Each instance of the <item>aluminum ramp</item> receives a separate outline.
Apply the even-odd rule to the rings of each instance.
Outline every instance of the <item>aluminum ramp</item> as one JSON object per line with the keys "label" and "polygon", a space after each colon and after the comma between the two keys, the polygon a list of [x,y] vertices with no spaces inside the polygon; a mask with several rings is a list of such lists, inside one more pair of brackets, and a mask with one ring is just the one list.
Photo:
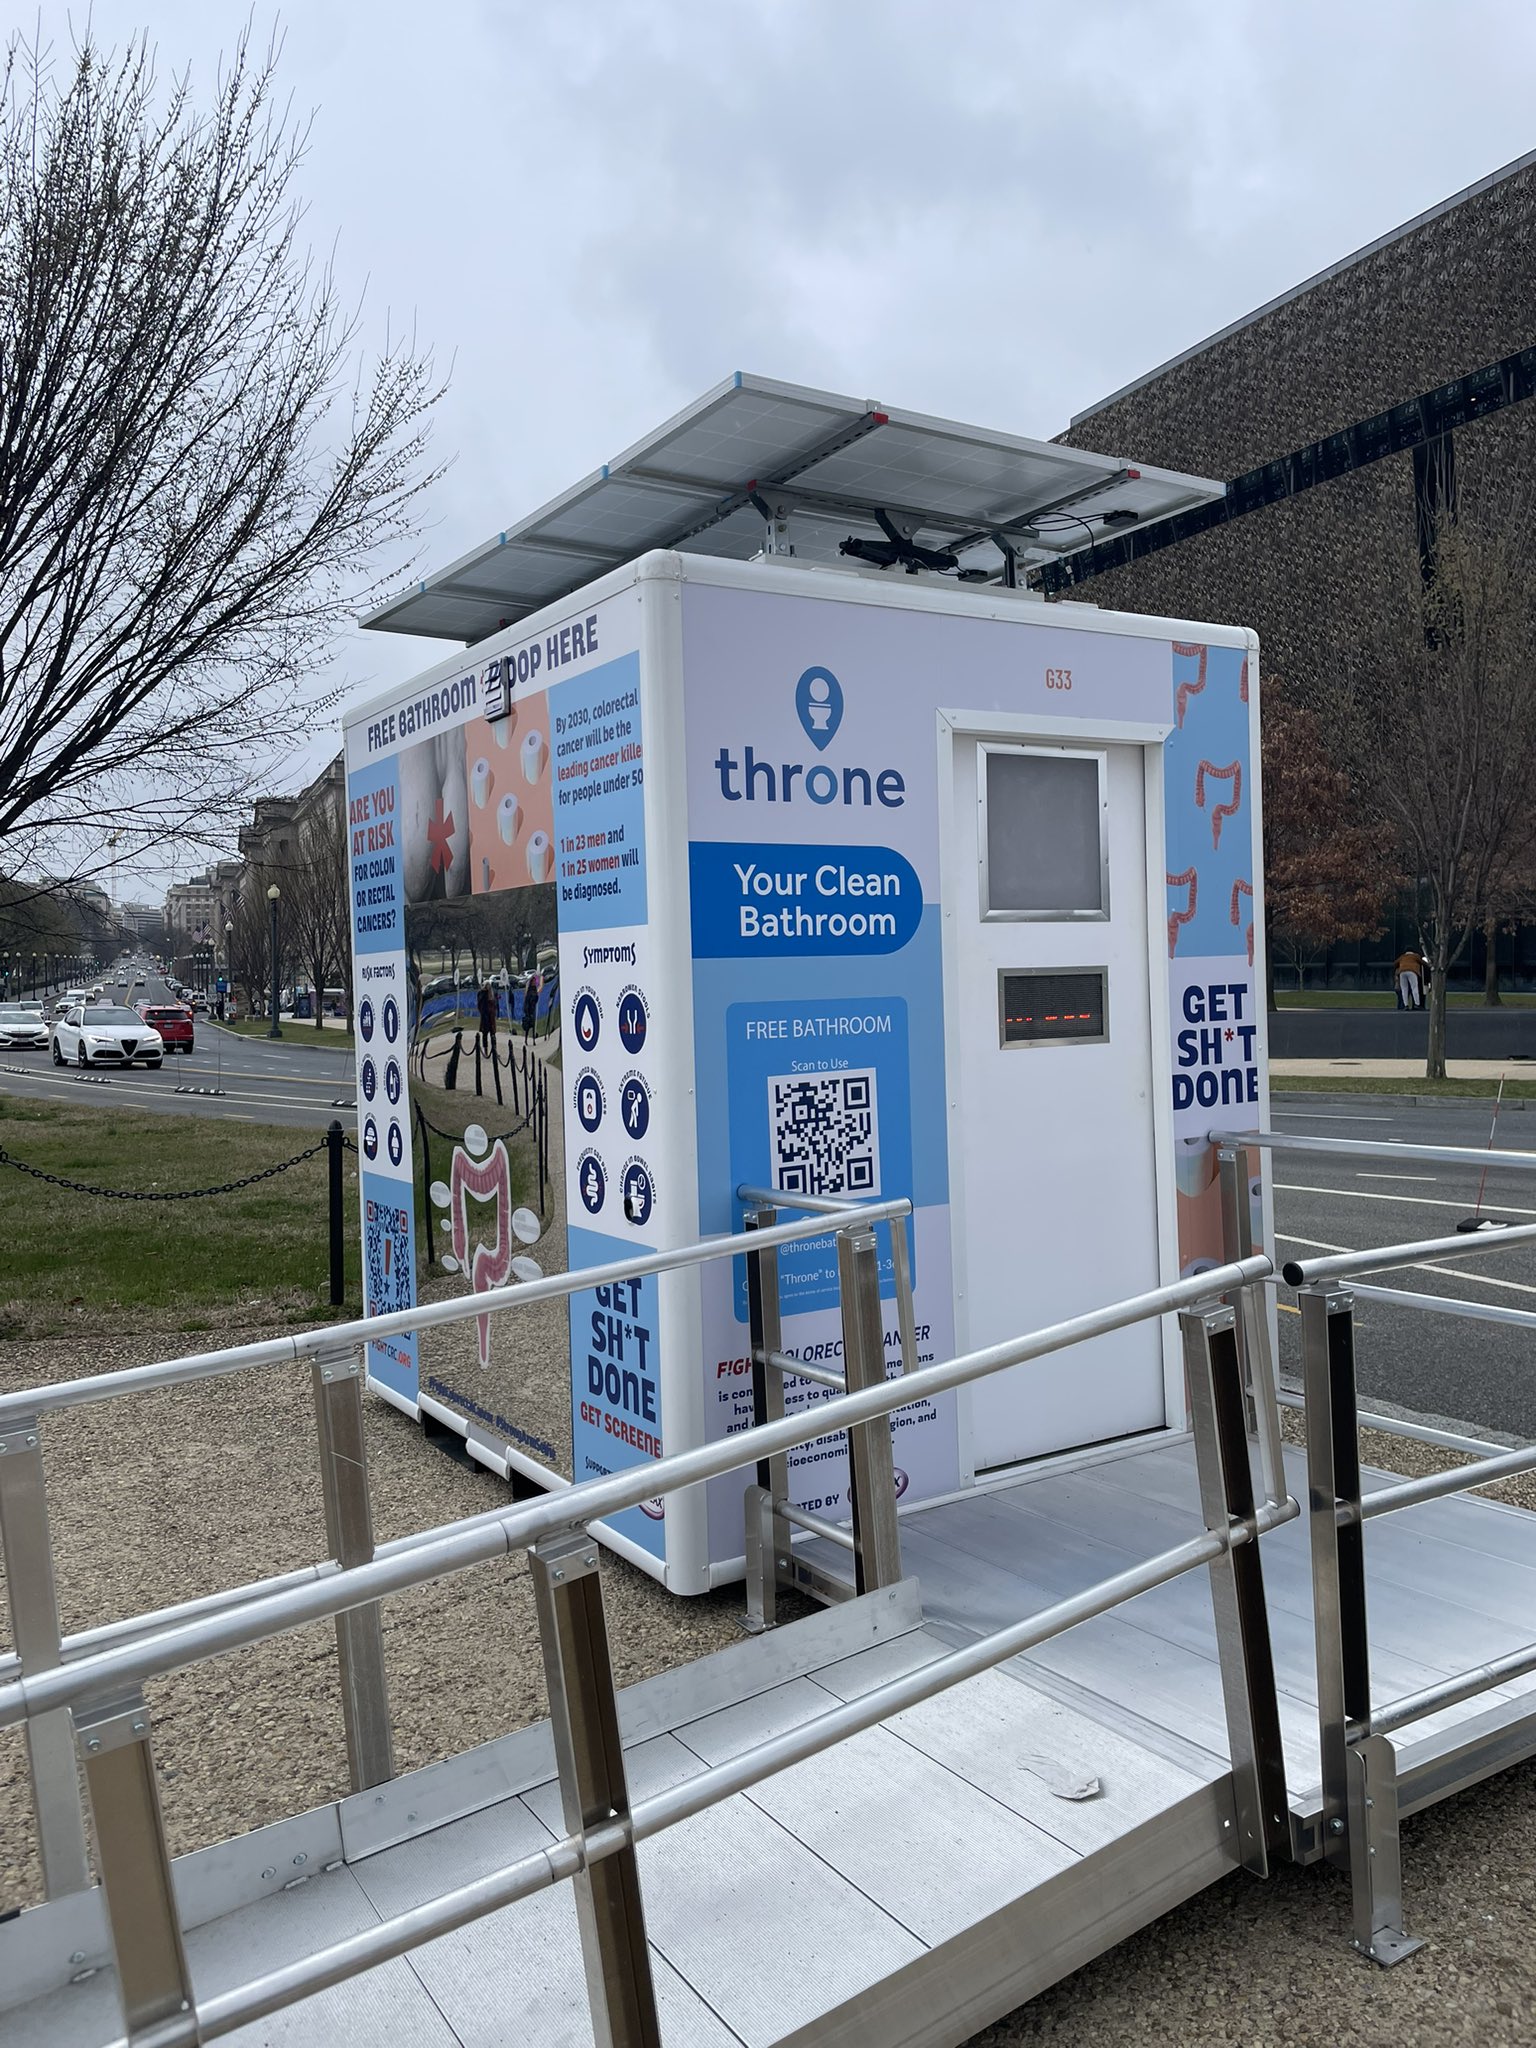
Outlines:
{"label": "aluminum ramp", "polygon": [[[1231,1780],[1219,1758],[1186,1745],[1176,1760],[1164,1733],[1123,1710],[1052,1696],[1014,1660],[789,1769],[641,1845],[639,1856],[663,2038],[668,2048],[803,2043],[956,2044],[1237,1866]],[[515,1860],[562,1832],[549,1724],[540,1724],[382,1787],[179,1860],[176,1885],[200,1998],[283,1964]],[[571,1887],[558,1885],[225,2038],[244,2044],[499,2044],[508,2039],[586,2048],[592,2036]],[[945,1652],[949,1631],[925,1625],[917,1583],[909,1580],[631,1688],[619,1697],[632,1794],[653,1793]],[[0,2030],[7,2048],[99,2048],[122,2033],[99,1892],[31,1909],[0,1929]],[[1220,1675],[1210,1663],[1208,1713],[1221,1720]],[[1088,1799],[1059,1796],[1095,1778],[1100,1790]]]}

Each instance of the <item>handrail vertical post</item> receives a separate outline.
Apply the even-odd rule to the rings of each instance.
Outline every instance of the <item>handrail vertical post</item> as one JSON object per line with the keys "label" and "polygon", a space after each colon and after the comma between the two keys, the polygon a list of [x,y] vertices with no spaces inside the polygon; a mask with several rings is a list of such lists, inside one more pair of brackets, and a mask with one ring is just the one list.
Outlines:
{"label": "handrail vertical post", "polygon": [[[1227,1297],[1237,1313],[1236,1337],[1242,1373],[1248,1433],[1258,1445],[1266,1492],[1273,1505],[1287,1497],[1269,1305],[1261,1289],[1244,1288]],[[1219,1146],[1218,1155],[1224,1262],[1236,1263],[1253,1253],[1250,1183],[1256,1156],[1247,1148],[1233,1143]]]}
{"label": "handrail vertical post", "polygon": [[[784,1454],[757,1462],[755,1483],[745,1489],[746,1629],[753,1634],[776,1625],[777,1587],[789,1579],[791,1531],[777,1507],[788,1496],[788,1457]],[[754,1427],[784,1415],[783,1375],[767,1364],[768,1354],[781,1349],[782,1336],[777,1246],[772,1246],[746,1255],[750,1362]],[[748,1231],[771,1228],[777,1220],[777,1210],[767,1205],[747,1212],[743,1226]]]}
{"label": "handrail vertical post", "polygon": [[[850,1499],[855,1546],[856,1592],[861,1594],[898,1583],[901,1575],[891,1418],[883,1415],[847,1429]],[[845,1381],[849,1393],[885,1383],[886,1377],[877,1245],[873,1227],[862,1223],[843,1227],[837,1234]]]}
{"label": "handrail vertical post", "polygon": [[[1245,1425],[1235,1309],[1224,1306],[1184,1311],[1180,1319],[1191,1407],[1202,1510],[1208,1530],[1228,1538],[1228,1547],[1209,1569],[1243,1867],[1261,1877],[1290,1849],[1284,1759],[1253,1484]],[[1239,1529],[1246,1532],[1246,1542],[1231,1541]]]}
{"label": "handrail vertical post", "polygon": [[[4,1562],[14,1644],[23,1677],[54,1668],[62,1662],[61,1633],[52,1556],[39,1417],[27,1415],[0,1436],[0,1555]],[[68,1708],[34,1716],[27,1725],[28,1757],[45,1892],[50,1899],[88,1888],[90,1877],[73,1731]]]}
{"label": "handrail vertical post", "polygon": [[150,1735],[150,1716],[140,1691],[77,1713],[77,1735],[91,1801],[100,1867],[115,1955],[118,1987],[130,2041],[190,2010],[193,1996],[159,1799]]}
{"label": "handrail vertical post", "polygon": [[[318,1443],[328,1545],[338,1565],[344,1569],[372,1561],[374,1545],[362,1405],[364,1354],[360,1345],[318,1355],[312,1369]],[[351,1787],[354,1793],[393,1778],[394,1770],[380,1603],[376,1600],[335,1616],[345,1730]]]}
{"label": "handrail vertical post", "polygon": [[911,1218],[897,1216],[889,1218],[887,1225],[890,1241],[901,1350],[901,1367],[903,1375],[915,1372],[919,1366],[908,1232],[909,1220],[915,1231],[915,1211]]}
{"label": "handrail vertical post", "polygon": [[[589,1533],[579,1530],[544,1539],[530,1555],[565,1828],[583,1838],[589,1828],[629,1825],[630,1805],[602,1595],[598,1547]],[[660,2048],[660,2036],[635,1847],[633,1842],[583,1869],[573,1880],[596,2048]]]}
{"label": "handrail vertical post", "polygon": [[1384,1738],[1370,1738],[1371,1699],[1352,1294],[1332,1282],[1300,1289],[1322,1789],[1322,1848],[1327,1861],[1350,1874],[1356,1947],[1383,1965],[1399,1961],[1422,1944],[1403,1931],[1395,1766],[1392,1745]]}

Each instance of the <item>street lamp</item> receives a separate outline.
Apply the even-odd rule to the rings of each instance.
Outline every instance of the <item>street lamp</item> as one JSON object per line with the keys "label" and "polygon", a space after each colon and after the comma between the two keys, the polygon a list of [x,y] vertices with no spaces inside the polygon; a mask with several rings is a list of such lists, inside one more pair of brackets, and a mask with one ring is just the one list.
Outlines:
{"label": "street lamp", "polygon": [[271,988],[271,1020],[267,1036],[273,1040],[282,1037],[279,1020],[280,977],[278,946],[279,942],[279,930],[278,926],[280,887],[274,882],[268,891],[270,910]]}
{"label": "street lamp", "polygon": [[233,921],[225,921],[226,951],[225,980],[227,985],[226,996],[226,1003],[221,1014],[227,1014],[232,1022],[236,1012],[232,958],[232,946],[234,931]]}

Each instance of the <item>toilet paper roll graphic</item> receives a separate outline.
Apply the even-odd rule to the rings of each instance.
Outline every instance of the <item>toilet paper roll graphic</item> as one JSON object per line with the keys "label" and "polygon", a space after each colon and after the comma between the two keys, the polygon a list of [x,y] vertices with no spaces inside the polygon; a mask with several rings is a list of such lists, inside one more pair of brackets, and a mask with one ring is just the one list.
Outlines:
{"label": "toilet paper roll graphic", "polygon": [[530,837],[526,851],[527,866],[531,880],[535,883],[542,883],[548,879],[551,866],[551,847],[548,835],[542,831],[537,831]]}
{"label": "toilet paper roll graphic", "polygon": [[497,808],[497,826],[502,841],[509,846],[514,842],[520,820],[520,806],[514,794],[509,791],[502,798]]}
{"label": "toilet paper roll graphic", "polygon": [[473,802],[477,808],[483,808],[489,800],[494,784],[494,779],[490,763],[486,758],[482,757],[475,761],[471,774],[471,788]]}
{"label": "toilet paper roll graphic", "polygon": [[542,732],[537,729],[531,729],[524,738],[521,751],[522,769],[525,780],[531,785],[537,783],[542,772],[545,755],[545,741]]}
{"label": "toilet paper roll graphic", "polygon": [[505,717],[493,722],[492,729],[497,747],[503,751],[507,749],[513,736],[517,721],[518,713],[515,704]]}
{"label": "toilet paper roll graphic", "polygon": [[1216,1151],[1203,1134],[1176,1139],[1176,1181],[1178,1194],[1187,1198],[1198,1198],[1217,1177],[1219,1164]]}

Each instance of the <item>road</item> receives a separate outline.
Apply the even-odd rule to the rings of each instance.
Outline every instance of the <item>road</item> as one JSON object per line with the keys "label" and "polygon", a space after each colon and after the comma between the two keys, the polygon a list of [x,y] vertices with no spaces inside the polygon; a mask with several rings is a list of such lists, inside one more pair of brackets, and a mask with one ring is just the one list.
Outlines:
{"label": "road", "polygon": [[[1475,1435],[1536,1439],[1536,1327],[1523,1329],[1356,1299],[1356,1365],[1362,1405]],[[1476,1168],[1370,1157],[1350,1159],[1279,1152],[1273,1156],[1276,1230],[1281,1259],[1452,1235],[1459,1220],[1474,1214],[1480,1175]],[[1448,1101],[1419,1109],[1365,1096],[1319,1097],[1304,1104],[1294,1094],[1275,1105],[1272,1127],[1285,1133],[1379,1144],[1398,1142],[1483,1147],[1489,1139],[1489,1105]],[[1372,1276],[1372,1285],[1536,1312],[1536,1245],[1479,1256],[1488,1239],[1467,1237],[1467,1253],[1440,1264]],[[1487,1173],[1483,1213],[1517,1223],[1536,1222],[1536,1173],[1492,1165]],[[1289,1289],[1281,1290],[1280,1357],[1282,1381],[1300,1384],[1299,1320]],[[1500,1118],[1496,1150],[1536,1150],[1535,1105]]]}
{"label": "road", "polygon": [[[313,1050],[306,1040],[320,1035],[306,1022],[285,1025],[283,1041],[248,1038],[222,1029],[198,1015],[193,1054],[169,1054],[159,1071],[102,1069],[94,1079],[53,1065],[48,1051],[0,1050],[0,1089],[21,1096],[79,1104],[109,1100],[114,1109],[127,1106],[184,1115],[291,1125],[306,1129],[322,1129],[336,1116],[350,1128],[355,1092],[355,1065],[352,1050],[340,1045],[333,1051]],[[106,994],[111,1001],[173,1001],[162,982],[137,983],[126,997],[110,982]],[[222,1089],[223,1094],[177,1092]]]}

